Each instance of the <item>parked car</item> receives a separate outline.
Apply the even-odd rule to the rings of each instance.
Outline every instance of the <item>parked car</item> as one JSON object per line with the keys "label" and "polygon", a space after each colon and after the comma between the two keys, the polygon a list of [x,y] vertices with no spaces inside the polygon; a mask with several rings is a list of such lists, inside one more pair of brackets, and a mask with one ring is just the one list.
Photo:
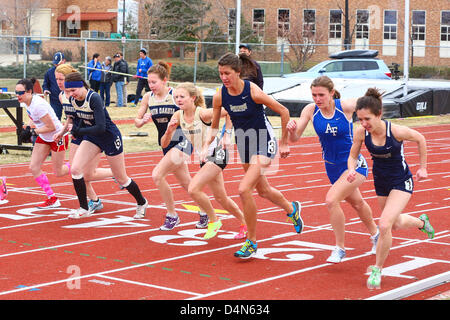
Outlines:
{"label": "parked car", "polygon": [[331,60],[324,61],[316,65],[305,72],[293,73],[284,75],[284,77],[311,78],[315,78],[322,75],[326,75],[332,78],[347,78],[370,79],[382,79],[391,80],[391,72],[383,60],[376,58],[378,54],[378,50],[345,50],[330,55]]}

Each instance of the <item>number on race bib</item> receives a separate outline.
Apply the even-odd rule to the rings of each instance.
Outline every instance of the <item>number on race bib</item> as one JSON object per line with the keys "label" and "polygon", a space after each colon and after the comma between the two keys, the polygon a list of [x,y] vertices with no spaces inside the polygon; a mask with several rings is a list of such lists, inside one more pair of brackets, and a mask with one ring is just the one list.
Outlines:
{"label": "number on race bib", "polygon": [[272,140],[271,139],[268,143],[268,152],[271,154],[275,154],[276,152],[276,142]]}
{"label": "number on race bib", "polygon": [[118,151],[120,148],[122,143],[120,138],[118,135],[115,141],[115,146]]}

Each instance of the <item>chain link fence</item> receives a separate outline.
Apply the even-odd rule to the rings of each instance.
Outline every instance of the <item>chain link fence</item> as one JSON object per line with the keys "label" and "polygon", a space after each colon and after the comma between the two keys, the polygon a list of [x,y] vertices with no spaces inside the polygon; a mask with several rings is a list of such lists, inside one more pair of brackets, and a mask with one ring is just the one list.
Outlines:
{"label": "chain link fence", "polygon": [[[89,33],[89,38],[57,37],[36,37],[4,35],[0,35],[0,78],[9,78],[13,79],[31,77],[41,78],[50,65],[54,54],[59,51],[64,54],[66,61],[77,67],[86,66],[91,59],[94,53],[99,53],[101,62],[108,56],[113,57],[115,53],[122,52],[125,60],[130,64],[130,73],[134,75],[140,48],[146,48],[148,56],[155,62],[163,60],[173,65],[171,79],[175,81],[210,82],[219,82],[217,67],[217,61],[220,56],[229,51],[235,52],[235,44],[224,42],[197,42],[139,39],[116,39],[106,38],[106,35]],[[315,44],[311,43],[295,44],[282,42],[274,44],[252,44],[252,57],[259,62],[265,76],[281,76],[288,73],[304,70],[323,60],[327,59],[330,53],[345,49],[343,44]],[[374,49],[379,51],[379,58],[383,59],[387,65],[401,64],[403,60],[403,48],[402,44],[390,45],[382,45],[362,43],[351,45],[355,49]],[[426,57],[450,57],[450,47],[430,46],[413,46],[414,55],[409,58],[418,62],[430,60]],[[81,68],[82,72],[87,76],[87,69]]]}

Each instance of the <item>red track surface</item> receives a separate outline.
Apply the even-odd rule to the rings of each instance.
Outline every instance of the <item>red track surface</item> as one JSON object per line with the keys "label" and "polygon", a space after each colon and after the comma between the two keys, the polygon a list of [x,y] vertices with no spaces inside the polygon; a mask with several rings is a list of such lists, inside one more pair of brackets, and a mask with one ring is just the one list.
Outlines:
{"label": "red track surface", "polygon": [[[62,203],[62,208],[50,210],[35,210],[35,205],[43,200],[43,193],[29,173],[27,164],[0,165],[0,175],[7,177],[9,194],[6,203],[0,204],[0,300],[21,299],[147,299],[284,300],[320,300],[365,299],[448,272],[450,264],[450,220],[448,216],[450,205],[450,125],[420,128],[428,140],[428,180],[415,183],[415,192],[405,212],[416,217],[427,212],[436,231],[435,239],[431,241],[419,230],[402,230],[393,232],[393,246],[385,266],[381,289],[373,291],[366,289],[366,268],[375,262],[375,257],[367,253],[371,246],[368,233],[354,211],[346,204],[342,204],[346,214],[346,260],[336,265],[325,263],[335,243],[324,201],[329,185],[321,159],[320,146],[316,137],[302,138],[298,144],[291,146],[291,155],[286,159],[279,160],[278,170],[269,176],[269,182],[291,200],[300,200],[303,205],[302,216],[305,223],[304,233],[297,235],[281,209],[256,195],[258,207],[258,256],[246,261],[233,257],[233,253],[241,247],[242,241],[231,240],[238,228],[238,220],[221,212],[223,228],[217,237],[205,242],[202,238],[204,231],[195,228],[198,216],[189,206],[195,205],[173,176],[169,176],[182,223],[172,231],[160,231],[159,226],[163,223],[165,212],[159,193],[152,180],[151,173],[161,156],[161,152],[149,152],[125,155],[128,174],[136,181],[151,204],[145,220],[133,220],[135,205],[134,199],[109,179],[95,182],[94,187],[104,203],[104,209],[91,217],[78,220],[67,220],[68,211],[78,206],[70,177],[57,178],[49,173],[49,178]],[[228,166],[224,172],[228,194],[240,205],[237,189],[244,170],[236,163]],[[373,187],[372,175],[360,188],[378,220],[380,213]],[[407,161],[414,174],[418,165],[417,146],[407,142],[405,149]],[[425,299],[449,289],[448,284],[433,290],[414,297]],[[190,164],[191,175],[198,170],[198,164]],[[223,209],[212,199],[214,208]],[[46,171],[51,172],[50,163],[46,163]]]}

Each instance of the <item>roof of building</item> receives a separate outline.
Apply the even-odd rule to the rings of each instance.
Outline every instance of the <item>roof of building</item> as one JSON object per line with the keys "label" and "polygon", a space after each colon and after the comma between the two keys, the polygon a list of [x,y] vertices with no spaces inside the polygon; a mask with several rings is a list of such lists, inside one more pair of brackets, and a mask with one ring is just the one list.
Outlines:
{"label": "roof of building", "polygon": [[[80,21],[93,21],[95,20],[100,21],[111,20],[116,18],[118,13],[114,12],[81,12],[79,17]],[[76,14],[72,13],[65,13],[63,14],[56,19],[59,21],[66,21],[70,19],[77,19]]]}

